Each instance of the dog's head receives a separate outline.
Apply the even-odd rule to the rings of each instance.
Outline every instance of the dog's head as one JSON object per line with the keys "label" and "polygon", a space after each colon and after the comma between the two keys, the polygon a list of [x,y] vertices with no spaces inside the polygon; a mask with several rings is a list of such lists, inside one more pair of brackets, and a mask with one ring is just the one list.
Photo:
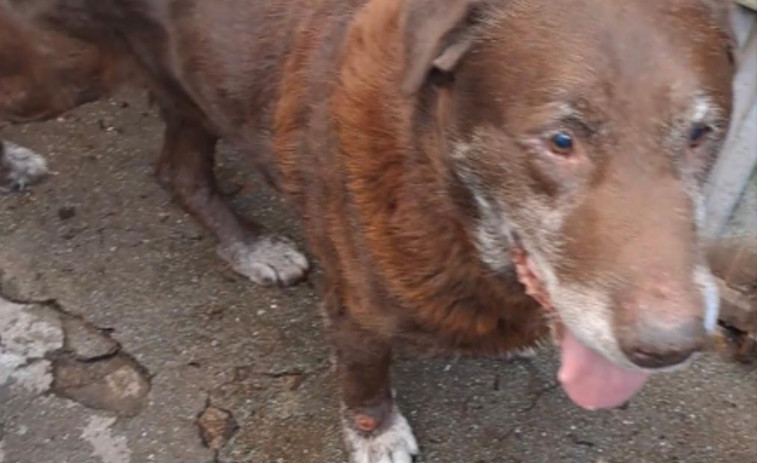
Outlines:
{"label": "dog's head", "polygon": [[446,161],[455,192],[467,192],[471,219],[470,233],[485,264],[503,273],[515,267],[527,289],[547,306],[562,350],[561,379],[569,395],[579,404],[591,408],[618,405],[642,385],[650,371],[681,364],[704,345],[706,337],[717,321],[718,295],[700,246],[698,232],[703,220],[701,188],[729,124],[733,65],[725,23],[715,5],[701,0],[676,0],[661,2],[611,2],[600,0],[534,1],[419,0],[409,2],[404,20],[406,38],[404,90],[416,98],[443,135]]}
{"label": "dog's head", "polygon": [[[0,119],[15,122],[23,122],[54,117],[77,106],[100,98],[118,83],[127,78],[127,67],[108,47],[107,34],[103,33],[98,41],[96,32],[86,39],[78,38],[68,32],[82,33],[83,28],[67,31],[66,18],[62,18],[56,8],[60,2],[0,2]],[[86,15],[77,15],[78,20]]]}

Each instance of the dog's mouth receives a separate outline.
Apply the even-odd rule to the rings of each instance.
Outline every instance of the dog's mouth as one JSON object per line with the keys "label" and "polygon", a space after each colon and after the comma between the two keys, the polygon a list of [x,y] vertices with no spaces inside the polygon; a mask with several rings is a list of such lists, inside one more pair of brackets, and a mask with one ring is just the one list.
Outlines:
{"label": "dog's mouth", "polygon": [[553,303],[536,267],[521,244],[515,244],[513,251],[513,260],[520,282],[524,285],[526,293],[542,305],[547,312],[555,344],[560,348],[561,362],[558,378],[567,395],[579,406],[592,410],[619,406],[627,402],[644,384],[650,375],[648,372],[627,370],[617,365],[578,339],[561,319],[559,311],[555,310]]}

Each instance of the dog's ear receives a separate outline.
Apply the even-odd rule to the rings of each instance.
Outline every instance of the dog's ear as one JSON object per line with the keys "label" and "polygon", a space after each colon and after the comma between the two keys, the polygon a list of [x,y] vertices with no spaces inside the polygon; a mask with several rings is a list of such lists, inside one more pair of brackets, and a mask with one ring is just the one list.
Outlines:
{"label": "dog's ear", "polygon": [[404,38],[405,60],[405,71],[401,90],[406,94],[414,94],[420,89],[431,71],[435,69],[445,74],[451,73],[470,47],[476,29],[485,19],[491,2],[486,0],[407,0],[403,14],[402,23]]}

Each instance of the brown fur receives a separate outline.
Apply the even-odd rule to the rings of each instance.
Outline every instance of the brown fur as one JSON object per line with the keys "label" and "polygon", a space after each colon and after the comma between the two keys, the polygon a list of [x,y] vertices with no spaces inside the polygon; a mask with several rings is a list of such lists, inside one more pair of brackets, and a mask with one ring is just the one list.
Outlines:
{"label": "brown fur", "polygon": [[[447,338],[452,347],[480,349],[492,353],[527,346],[539,333],[539,314],[535,304],[520,291],[512,275],[496,275],[484,268],[466,234],[464,222],[468,218],[460,214],[447,191],[446,173],[440,164],[437,135],[430,131],[420,132],[413,127],[413,101],[402,95],[396,83],[402,79],[401,31],[398,24],[400,3],[395,2],[372,3],[357,17],[341,65],[342,70],[332,104],[342,163],[345,167],[346,183],[358,222],[365,231],[365,248],[374,270],[357,267],[352,259],[342,259],[349,274],[362,275],[368,271],[382,276],[388,302],[381,305],[409,314],[407,322],[433,334]],[[375,316],[370,304],[355,305],[356,317]],[[411,137],[411,133],[430,148],[427,159]],[[359,301],[380,296],[354,295]],[[381,111],[377,104],[394,109],[389,113]],[[389,331],[384,334],[390,338],[394,333]]]}
{"label": "brown fur", "polygon": [[[309,245],[323,268],[326,311],[348,415],[378,426],[391,411],[389,374],[392,346],[398,338],[429,347],[495,355],[532,346],[548,333],[541,308],[523,292],[511,263],[495,269],[483,261],[474,236],[487,213],[476,204],[478,194],[506,209],[517,236],[545,253],[561,280],[603,292],[618,305],[612,315],[620,340],[630,346],[654,344],[644,307],[651,300],[660,301],[673,348],[695,349],[700,339],[702,304],[694,298],[690,274],[699,262],[692,192],[705,173],[728,123],[730,89],[727,34],[717,27],[711,3],[694,0],[624,4],[585,0],[519,2],[471,0],[282,0],[260,1],[142,0],[62,2],[31,2],[39,8],[15,8],[5,0],[0,10],[0,117],[17,120],[50,117],[103,93],[121,81],[125,63],[147,79],[168,126],[158,176],[178,194],[183,204],[224,243],[256,242],[263,226],[239,219],[219,197],[211,174],[215,141],[223,136],[245,153],[301,213]],[[534,132],[555,125],[554,100],[577,106],[583,120],[561,120],[580,136],[574,158],[567,162],[543,152]],[[712,143],[695,153],[687,152],[685,106],[701,87],[720,111]],[[564,213],[564,224],[553,230],[546,225],[545,210]],[[474,156],[457,156],[452,152],[460,141],[473,146]],[[660,135],[669,130],[683,136],[671,141]],[[655,287],[659,279],[669,279],[669,288]],[[653,69],[644,60],[659,61]]]}

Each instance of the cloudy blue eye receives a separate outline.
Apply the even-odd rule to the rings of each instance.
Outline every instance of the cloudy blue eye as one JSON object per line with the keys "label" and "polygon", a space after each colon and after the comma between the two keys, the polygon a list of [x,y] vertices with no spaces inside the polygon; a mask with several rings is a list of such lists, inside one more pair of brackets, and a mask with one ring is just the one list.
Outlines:
{"label": "cloudy blue eye", "polygon": [[712,130],[709,126],[705,125],[697,125],[690,131],[689,136],[690,147],[696,147],[700,145],[704,141],[706,137]]}
{"label": "cloudy blue eye", "polygon": [[551,140],[552,150],[557,153],[565,155],[570,153],[574,147],[574,140],[572,135],[566,132],[562,131],[552,136]]}

